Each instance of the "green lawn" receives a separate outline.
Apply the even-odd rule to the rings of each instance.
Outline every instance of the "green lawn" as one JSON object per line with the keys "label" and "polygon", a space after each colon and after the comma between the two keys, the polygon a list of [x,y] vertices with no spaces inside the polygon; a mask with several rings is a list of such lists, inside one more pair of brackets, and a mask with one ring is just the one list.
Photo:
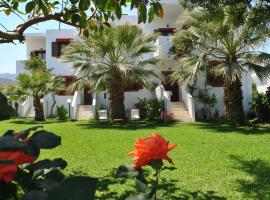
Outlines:
{"label": "green lawn", "polygon": [[[42,158],[52,158],[61,157],[67,160],[70,166],[64,171],[68,174],[87,174],[91,176],[98,177],[100,180],[97,193],[98,199],[123,199],[129,194],[133,193],[133,181],[127,181],[112,178],[113,169],[122,164],[128,163],[132,159],[126,154],[134,149],[135,138],[147,136],[152,133],[160,133],[172,143],[179,145],[169,153],[175,163],[173,170],[166,170],[162,172],[162,187],[160,194],[166,199],[270,199],[270,129],[263,129],[248,127],[230,127],[226,125],[205,123],[177,124],[167,124],[144,123],[140,125],[99,125],[84,121],[68,122],[49,121],[43,124],[46,130],[54,132],[62,137],[62,145],[54,150],[47,150],[42,152]],[[9,129],[19,130],[36,125],[29,120],[9,120],[0,122],[0,131],[3,132]]]}

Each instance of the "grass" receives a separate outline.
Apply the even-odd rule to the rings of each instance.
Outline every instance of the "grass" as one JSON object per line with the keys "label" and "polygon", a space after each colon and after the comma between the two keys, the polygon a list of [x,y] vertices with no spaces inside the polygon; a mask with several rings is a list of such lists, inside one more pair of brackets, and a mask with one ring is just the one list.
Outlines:
{"label": "grass", "polygon": [[[62,145],[54,150],[50,150],[42,151],[41,158],[54,158],[61,157],[67,160],[70,166],[64,171],[68,174],[86,174],[100,179],[97,194],[97,199],[124,199],[130,194],[134,193],[133,181],[128,181],[112,178],[112,173],[113,169],[122,164],[129,163],[131,159],[126,154],[132,150],[136,138],[147,136],[152,133],[161,133],[169,142],[179,145],[169,153],[175,163],[174,167],[169,170],[164,170],[161,175],[161,181],[162,187],[158,193],[165,199],[211,199],[270,199],[270,129],[249,127],[231,127],[227,125],[206,123],[174,124],[145,123],[134,125],[100,125],[84,121],[70,122],[46,121],[43,125],[45,129],[54,132],[62,137]],[[20,120],[14,119],[0,122],[0,133],[10,129],[20,130],[37,124],[30,120]]]}

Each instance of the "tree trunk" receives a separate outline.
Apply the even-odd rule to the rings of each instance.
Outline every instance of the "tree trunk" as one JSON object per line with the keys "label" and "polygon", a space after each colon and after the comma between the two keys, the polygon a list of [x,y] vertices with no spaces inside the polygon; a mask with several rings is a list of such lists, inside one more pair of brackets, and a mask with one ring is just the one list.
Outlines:
{"label": "tree trunk", "polygon": [[111,118],[114,119],[121,119],[125,121],[126,120],[126,116],[124,102],[124,90],[120,82],[117,83],[115,80],[116,84],[111,84],[109,88],[108,87],[110,106]]}
{"label": "tree trunk", "polygon": [[239,77],[233,82],[227,81],[225,81],[224,88],[224,92],[225,110],[226,116],[230,122],[236,123],[240,123],[244,122],[244,115],[242,99],[243,100],[242,90],[241,88],[242,84]]}
{"label": "tree trunk", "polygon": [[53,113],[54,115],[53,111],[56,104],[55,94],[54,93],[50,94],[52,95],[52,99],[53,101],[52,105],[50,109],[50,117],[53,117]]}
{"label": "tree trunk", "polygon": [[43,106],[43,105],[40,101],[41,98],[38,96],[34,96],[34,100],[35,112],[35,120],[38,121],[45,121]]}

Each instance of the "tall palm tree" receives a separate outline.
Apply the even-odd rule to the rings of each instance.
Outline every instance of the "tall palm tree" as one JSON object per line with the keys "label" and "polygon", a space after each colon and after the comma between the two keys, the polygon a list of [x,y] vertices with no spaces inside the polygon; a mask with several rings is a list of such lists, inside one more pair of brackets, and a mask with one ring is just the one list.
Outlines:
{"label": "tall palm tree", "polygon": [[179,31],[175,36],[173,41],[174,45],[174,49],[180,57],[178,59],[180,66],[178,70],[176,70],[172,76],[172,81],[178,81],[184,84],[196,81],[198,74],[202,73],[205,74],[209,73],[215,77],[224,80],[224,99],[226,114],[228,119],[233,122],[241,122],[244,118],[243,106],[242,102],[243,98],[241,87],[242,84],[241,79],[242,75],[249,70],[253,70],[260,79],[267,79],[269,72],[269,54],[255,50],[263,44],[270,35],[269,27],[258,27],[250,22],[248,15],[242,24],[235,24],[235,22],[225,8],[218,16],[210,18],[207,12],[198,10],[192,12],[184,19],[185,28]]}
{"label": "tall palm tree", "polygon": [[63,58],[64,61],[73,63],[73,67],[76,72],[82,76],[74,83],[77,87],[82,88],[86,86],[98,91],[108,89],[110,105],[112,119],[125,119],[125,114],[124,97],[125,87],[128,83],[137,84],[146,87],[151,87],[152,84],[151,77],[159,77],[159,75],[152,70],[148,70],[144,68],[145,66],[157,63],[158,59],[151,56],[147,59],[147,55],[156,51],[153,43],[156,38],[156,35],[146,35],[138,27],[127,24],[115,27],[107,27],[101,32],[94,32],[90,33],[89,37],[81,37],[81,40],[70,44],[64,51]]}

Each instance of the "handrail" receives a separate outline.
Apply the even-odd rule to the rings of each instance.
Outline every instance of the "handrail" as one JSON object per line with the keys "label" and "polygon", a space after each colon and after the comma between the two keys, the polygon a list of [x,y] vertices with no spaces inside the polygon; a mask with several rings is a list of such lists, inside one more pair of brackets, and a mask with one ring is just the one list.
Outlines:
{"label": "handrail", "polygon": [[77,106],[80,102],[80,95],[79,91],[75,91],[72,101],[71,105],[71,109],[72,119],[75,119],[76,118]]}
{"label": "handrail", "polygon": [[184,86],[182,86],[182,99],[185,105],[188,110],[190,116],[193,122],[195,121],[195,104],[193,96],[188,92],[186,87]]}
{"label": "handrail", "polygon": [[164,103],[165,111],[168,112],[169,112],[171,108],[170,104],[171,106],[171,100],[170,95],[168,91],[165,91],[165,89],[163,85],[159,85],[158,87],[157,85],[155,92],[156,90],[156,96],[158,100],[160,100],[164,101]]}

